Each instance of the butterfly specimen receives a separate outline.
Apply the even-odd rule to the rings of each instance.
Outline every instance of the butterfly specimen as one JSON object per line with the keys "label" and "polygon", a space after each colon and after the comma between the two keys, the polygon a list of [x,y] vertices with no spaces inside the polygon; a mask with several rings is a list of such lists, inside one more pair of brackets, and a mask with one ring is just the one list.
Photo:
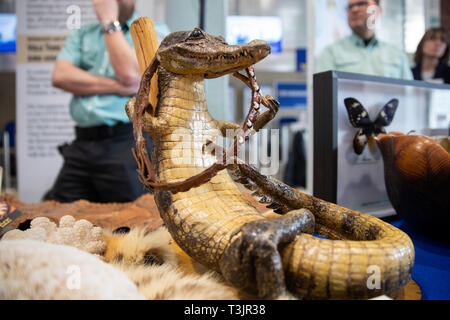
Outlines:
{"label": "butterfly specimen", "polygon": [[349,120],[353,127],[360,129],[355,136],[353,142],[354,151],[359,155],[361,155],[367,143],[380,133],[386,133],[385,127],[390,125],[393,119],[399,103],[398,99],[393,99],[386,104],[381,110],[374,121],[371,120],[367,111],[359,101],[353,98],[346,98],[344,101],[348,114]]}

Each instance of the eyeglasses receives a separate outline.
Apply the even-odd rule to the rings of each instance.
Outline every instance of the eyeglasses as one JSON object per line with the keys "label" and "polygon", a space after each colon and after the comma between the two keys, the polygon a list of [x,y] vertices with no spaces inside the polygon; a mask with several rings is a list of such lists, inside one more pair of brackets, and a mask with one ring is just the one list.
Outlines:
{"label": "eyeglasses", "polygon": [[347,11],[351,11],[353,8],[357,7],[359,9],[363,7],[367,7],[369,5],[376,5],[376,2],[374,1],[358,1],[360,2],[353,3],[347,6]]}

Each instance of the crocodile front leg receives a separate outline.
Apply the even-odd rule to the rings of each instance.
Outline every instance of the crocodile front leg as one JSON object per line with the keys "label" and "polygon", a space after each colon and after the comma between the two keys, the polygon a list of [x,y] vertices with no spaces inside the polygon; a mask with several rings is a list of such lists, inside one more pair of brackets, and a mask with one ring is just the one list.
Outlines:
{"label": "crocodile front leg", "polygon": [[278,101],[271,96],[267,94],[266,99],[270,107],[269,109],[259,116],[254,125],[254,130],[257,132],[264,127],[267,123],[273,119],[278,111],[280,105]]}
{"label": "crocodile front leg", "polygon": [[[265,126],[269,122],[273,119],[278,111],[280,105],[278,101],[268,94],[265,98],[266,105],[270,109],[263,113],[257,118],[256,122],[252,125],[254,130],[257,132]],[[231,130],[235,131],[243,129],[243,127],[235,123],[221,120],[216,120],[217,127],[220,131],[223,137],[227,137],[227,130]],[[259,105],[258,108],[259,111]]]}
{"label": "crocodile front leg", "polygon": [[[278,111],[279,107],[279,102],[269,95],[267,95],[266,98],[268,104],[269,104],[270,108],[259,116],[253,126],[254,130],[257,132],[265,126],[269,122],[273,119]],[[236,131],[242,129],[242,126],[239,125],[232,122],[224,121],[220,120],[216,120],[217,122],[217,127],[225,138],[227,135],[227,130],[234,130]]]}
{"label": "crocodile front leg", "polygon": [[[153,137],[157,134],[164,134],[165,130],[167,130],[168,126],[167,120],[161,117],[156,117],[152,116],[146,112],[144,114],[143,131],[152,137]],[[132,97],[126,104],[125,110],[128,117],[133,122],[133,115],[135,107],[136,101],[136,97]]]}
{"label": "crocodile front leg", "polygon": [[279,251],[279,247],[293,241],[298,234],[303,233],[312,233],[314,229],[314,217],[311,212],[305,209],[301,209],[292,211],[277,219],[271,220],[259,220],[247,223],[232,234],[230,238],[230,245],[226,250],[219,261],[220,271],[227,281],[236,287],[245,291],[257,294],[260,298],[267,299],[274,299],[287,293],[286,288],[283,266]]}

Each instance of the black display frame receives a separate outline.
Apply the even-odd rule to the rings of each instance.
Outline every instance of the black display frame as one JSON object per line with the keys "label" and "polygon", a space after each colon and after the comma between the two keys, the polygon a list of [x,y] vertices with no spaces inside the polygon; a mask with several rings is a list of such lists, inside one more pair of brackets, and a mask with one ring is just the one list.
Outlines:
{"label": "black display frame", "polygon": [[439,89],[450,90],[450,85],[431,83],[414,80],[407,80],[336,71],[327,71],[313,75],[313,195],[317,197],[333,203],[337,203],[338,149],[338,84],[339,80],[351,80],[415,87],[427,89]]}

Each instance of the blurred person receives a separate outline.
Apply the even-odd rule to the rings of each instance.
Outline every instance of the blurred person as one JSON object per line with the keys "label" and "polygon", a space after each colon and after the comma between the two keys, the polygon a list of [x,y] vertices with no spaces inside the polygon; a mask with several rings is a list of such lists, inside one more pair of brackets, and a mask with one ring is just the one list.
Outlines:
{"label": "blurred person", "polygon": [[[138,91],[141,75],[130,32],[131,23],[138,17],[135,11],[136,0],[92,0],[99,23],[86,25],[72,32],[67,38],[55,64],[52,77],[52,85],[73,94],[70,104],[70,113],[76,125],[75,129],[76,137],[74,141],[58,148],[64,159],[62,167],[51,190],[47,193],[46,200],[50,199],[62,202],[70,202],[83,199],[93,202],[126,202],[133,201],[144,193],[144,189],[137,176],[137,165],[131,151],[134,144],[133,130],[125,111],[125,103]],[[151,150],[151,141],[147,138],[149,150]]]}
{"label": "blurred person", "polygon": [[404,52],[394,46],[380,40],[376,37],[375,30],[375,25],[382,12],[379,1],[348,0],[347,15],[348,24],[352,31],[351,35],[325,48],[320,58],[316,67],[316,72],[322,72],[330,70],[358,73],[411,80],[413,79],[407,56]]}
{"label": "blurred person", "polygon": [[432,28],[427,31],[419,43],[415,55],[414,60],[416,65],[412,70],[415,80],[420,80],[437,83],[443,83],[450,84],[450,66],[448,65],[450,49],[450,43],[449,36],[445,29],[441,28]]}

